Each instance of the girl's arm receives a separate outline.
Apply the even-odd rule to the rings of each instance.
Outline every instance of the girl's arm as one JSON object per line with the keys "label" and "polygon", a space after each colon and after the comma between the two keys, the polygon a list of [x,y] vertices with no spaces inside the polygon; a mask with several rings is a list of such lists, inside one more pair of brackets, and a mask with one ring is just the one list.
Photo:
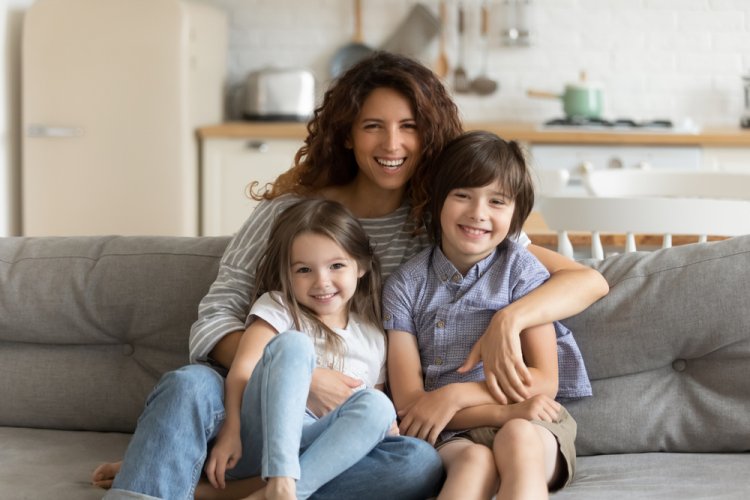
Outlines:
{"label": "girl's arm", "polygon": [[206,474],[211,484],[216,488],[225,488],[225,483],[224,479],[226,470],[233,468],[241,457],[242,447],[240,436],[241,416],[241,408],[243,393],[257,363],[260,359],[266,344],[276,335],[276,330],[264,320],[257,317],[240,338],[238,348],[225,382],[225,403],[226,418],[220,430],[205,467]]}
{"label": "girl's arm", "polygon": [[608,293],[608,284],[600,273],[550,250],[532,244],[527,248],[551,273],[548,281],[496,313],[486,331],[474,347],[460,371],[466,371],[476,365],[479,360],[483,360],[487,386],[498,403],[519,402],[532,395],[533,372],[529,371],[522,357],[519,333],[532,327],[575,315]]}

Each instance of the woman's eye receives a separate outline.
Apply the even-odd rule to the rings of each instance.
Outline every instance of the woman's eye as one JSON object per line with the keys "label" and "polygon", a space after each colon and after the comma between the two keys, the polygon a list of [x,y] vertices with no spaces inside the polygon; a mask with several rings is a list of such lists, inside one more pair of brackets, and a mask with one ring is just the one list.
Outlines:
{"label": "woman's eye", "polygon": [[404,129],[405,128],[414,130],[418,128],[417,127],[416,123],[409,122],[411,123],[406,123],[402,125]]}

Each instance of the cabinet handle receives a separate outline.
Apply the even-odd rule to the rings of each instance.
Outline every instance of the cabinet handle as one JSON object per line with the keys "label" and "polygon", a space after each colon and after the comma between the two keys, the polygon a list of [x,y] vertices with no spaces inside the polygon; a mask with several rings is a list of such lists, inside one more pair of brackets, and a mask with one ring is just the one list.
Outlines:
{"label": "cabinet handle", "polygon": [[268,142],[260,140],[249,140],[246,144],[246,148],[254,150],[263,153],[267,152],[269,150],[269,146]]}
{"label": "cabinet handle", "polygon": [[53,126],[33,124],[28,126],[27,133],[27,137],[38,138],[65,138],[80,137],[84,135],[84,131],[82,127],[68,126]]}

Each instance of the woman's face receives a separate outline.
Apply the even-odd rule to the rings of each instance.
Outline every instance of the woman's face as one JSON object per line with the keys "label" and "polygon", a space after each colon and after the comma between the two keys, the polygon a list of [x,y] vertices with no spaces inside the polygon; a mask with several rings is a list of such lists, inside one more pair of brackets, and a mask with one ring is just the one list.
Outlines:
{"label": "woman's face", "polygon": [[383,190],[404,192],[406,184],[410,180],[421,160],[421,139],[410,103],[401,93],[389,88],[382,87],[374,90],[366,99],[359,114],[355,120],[347,147],[352,149],[361,174],[358,178],[358,182],[364,182]]}

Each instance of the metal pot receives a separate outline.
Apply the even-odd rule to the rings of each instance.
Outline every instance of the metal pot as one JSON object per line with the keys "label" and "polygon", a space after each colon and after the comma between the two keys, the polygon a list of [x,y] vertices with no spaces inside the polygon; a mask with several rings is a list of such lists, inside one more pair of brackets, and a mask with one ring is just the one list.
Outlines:
{"label": "metal pot", "polygon": [[580,118],[600,118],[603,111],[603,91],[601,85],[599,84],[586,81],[585,73],[582,73],[580,82],[567,84],[562,94],[533,90],[528,90],[527,95],[531,97],[552,98],[563,100],[563,109],[566,117],[571,118],[575,117]]}

